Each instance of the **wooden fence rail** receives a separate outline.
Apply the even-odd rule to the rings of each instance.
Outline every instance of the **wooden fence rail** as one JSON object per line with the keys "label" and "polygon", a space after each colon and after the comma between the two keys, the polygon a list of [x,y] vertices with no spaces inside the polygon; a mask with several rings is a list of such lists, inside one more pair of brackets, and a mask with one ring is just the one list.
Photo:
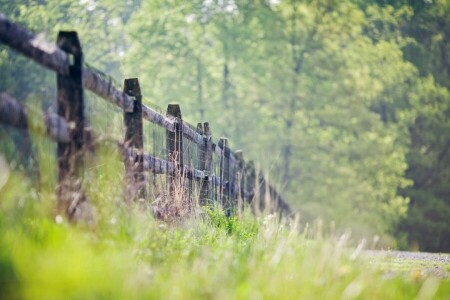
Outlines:
{"label": "wooden fence rail", "polygon": [[[290,214],[290,208],[273,186],[270,186],[262,175],[257,173],[252,162],[246,164],[241,151],[234,152],[230,149],[227,138],[221,138],[217,144],[213,142],[212,135],[209,123],[200,123],[195,127],[183,121],[180,106],[175,104],[168,107],[166,116],[143,104],[138,78],[125,79],[123,92],[113,86],[111,79],[84,64],[81,45],[76,32],[60,32],[55,45],[19,26],[0,13],[0,42],[49,69],[57,73],[57,114],[44,114],[45,128],[29,127],[26,109],[13,98],[5,93],[0,93],[0,123],[10,126],[47,134],[58,143],[58,206],[72,220],[76,220],[77,216],[84,215],[83,209],[88,205],[88,201],[82,190],[81,177],[84,155],[93,138],[91,128],[87,127],[84,112],[84,88],[124,110],[124,121],[125,127],[124,142],[117,142],[121,149],[124,158],[126,186],[126,202],[132,202],[141,199],[148,199],[150,194],[147,189],[145,172],[151,171],[155,174],[166,174],[169,194],[177,186],[183,185],[182,179],[187,178],[190,183],[196,182],[199,188],[198,205],[220,204],[228,215],[242,212],[245,203],[253,204],[256,212],[267,206],[284,214]],[[167,159],[156,157],[144,152],[143,127],[143,119],[165,129],[166,135]],[[195,147],[197,167],[183,160],[185,156],[193,156],[190,152]],[[215,157],[219,167],[218,173],[213,167]],[[271,199],[269,204],[266,199]]]}

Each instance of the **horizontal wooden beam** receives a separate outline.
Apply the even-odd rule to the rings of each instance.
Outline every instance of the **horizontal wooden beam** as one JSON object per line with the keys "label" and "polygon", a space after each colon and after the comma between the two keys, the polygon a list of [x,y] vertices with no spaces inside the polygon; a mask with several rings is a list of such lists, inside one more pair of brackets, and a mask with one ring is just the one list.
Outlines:
{"label": "horizontal wooden beam", "polygon": [[147,171],[152,171],[156,173],[157,174],[164,174],[171,173],[175,172],[175,167],[173,163],[163,159],[158,158],[148,154],[144,154],[144,170]]}
{"label": "horizontal wooden beam", "polygon": [[185,137],[197,144],[203,146],[205,142],[204,139],[204,137],[200,134],[194,129],[193,129],[188,125],[185,123],[182,124],[183,136]]}
{"label": "horizontal wooden beam", "polygon": [[142,105],[142,112],[143,118],[166,129],[172,132],[176,129],[174,129],[174,124],[173,120],[161,114],[149,107],[144,105]]}
{"label": "horizontal wooden beam", "polygon": [[0,123],[9,126],[21,129],[27,129],[31,132],[41,134],[47,133],[49,137],[58,142],[67,143],[71,141],[68,125],[64,119],[56,114],[50,113],[44,114],[43,118],[46,128],[44,129],[37,124],[28,122],[28,114],[24,106],[20,104],[17,100],[13,98],[4,92],[0,92]]}
{"label": "horizontal wooden beam", "polygon": [[[166,160],[155,157],[149,154],[143,154],[144,166],[144,171],[152,171],[158,174],[173,174],[178,171],[174,163]],[[182,172],[186,176],[191,179],[200,180],[208,180],[208,178],[203,171],[187,166],[183,166],[180,172]],[[139,155],[139,150],[129,147],[123,147],[123,143],[119,145],[124,148],[123,152],[125,156],[129,159],[134,160],[135,156]]]}
{"label": "horizontal wooden beam", "polygon": [[133,111],[133,97],[129,96],[113,86],[111,78],[105,78],[98,72],[88,67],[83,66],[83,83],[85,88],[91,91],[98,96],[104,99],[121,108],[126,112],[130,112]]}
{"label": "horizontal wooden beam", "polygon": [[54,71],[60,74],[69,74],[69,66],[66,53],[53,44],[46,41],[42,35],[35,35],[26,29],[15,24],[4,15],[0,13],[0,41],[22,54],[34,60],[45,67]]}
{"label": "horizontal wooden beam", "polygon": [[0,92],[0,122],[7,125],[18,128],[23,128],[23,129],[27,128],[27,114],[23,106],[16,100],[4,92]]}

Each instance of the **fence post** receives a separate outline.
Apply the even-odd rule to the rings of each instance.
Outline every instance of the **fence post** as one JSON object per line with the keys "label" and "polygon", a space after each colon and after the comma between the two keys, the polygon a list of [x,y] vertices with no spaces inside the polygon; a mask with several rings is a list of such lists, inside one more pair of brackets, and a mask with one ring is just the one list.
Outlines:
{"label": "fence post", "polygon": [[184,181],[182,177],[184,176],[183,167],[183,137],[182,116],[180,106],[177,104],[169,104],[167,110],[167,115],[173,117],[174,117],[174,132],[166,130],[166,134],[167,154],[168,161],[174,163],[174,172],[171,174],[169,171],[167,183],[168,185],[169,195],[175,196],[175,187],[179,188],[181,193],[184,188],[182,185]]}
{"label": "fence post", "polygon": [[256,172],[254,162],[255,161],[251,160],[246,164],[245,169],[245,177],[246,199],[249,205],[251,205],[253,212],[256,216],[260,215],[259,199],[258,190],[258,186],[259,182],[257,182],[258,180],[256,176]]}
{"label": "fence post", "polygon": [[207,139],[205,138],[203,124],[198,122],[197,127],[197,132],[202,135],[203,139],[203,145],[198,146],[198,166],[199,170],[203,171],[205,176],[200,182],[200,197],[199,202],[200,206],[203,206],[207,204],[208,194],[208,184],[207,169],[207,163],[206,159],[207,155]]}
{"label": "fence post", "polygon": [[65,75],[57,74],[57,107],[58,115],[62,117],[69,124],[71,141],[67,143],[58,142],[57,146],[58,166],[58,209],[66,214],[69,220],[73,221],[82,219],[88,221],[93,221],[93,217],[91,208],[81,187],[81,177],[82,168],[84,163],[83,159],[85,147],[84,142],[85,138],[84,133],[85,120],[84,115],[84,101],[82,76],[83,58],[81,46],[76,32],[72,31],[60,31],[58,35],[57,42],[58,47],[67,53],[69,60],[69,74]]}
{"label": "fence post", "polygon": [[238,149],[235,153],[235,155],[237,163],[236,170],[236,179],[237,203],[237,212],[239,217],[242,217],[242,215],[244,208],[244,201],[243,203],[245,192],[245,183],[244,164],[245,164],[243,156],[243,151]]}
{"label": "fence post", "polygon": [[228,188],[228,194],[229,202],[231,210],[231,213],[235,214],[236,212],[236,180],[237,162],[235,158],[233,163],[232,155],[233,156],[232,152],[230,148],[227,148],[229,165],[228,172],[229,172],[228,181],[229,181]]}
{"label": "fence post", "polygon": [[125,158],[126,186],[126,200],[128,204],[139,199],[146,199],[146,185],[144,169],[144,162],[143,157],[144,151],[143,146],[143,132],[142,109],[142,97],[139,82],[137,78],[131,78],[124,81],[124,92],[130,96],[134,97],[133,110],[132,112],[124,112],[125,134],[125,146],[131,149],[131,156]]}
{"label": "fence post", "polygon": [[206,191],[206,199],[209,199],[209,204],[213,205],[214,193],[214,188],[213,184],[215,184],[213,181],[213,158],[212,137],[212,133],[208,122],[203,122],[203,129],[204,135],[206,139],[205,146],[205,174],[209,177],[205,178],[206,184],[204,187]]}
{"label": "fence post", "polygon": [[221,183],[220,192],[220,200],[224,210],[225,210],[227,216],[231,215],[232,206],[230,202],[231,200],[230,194],[231,190],[230,173],[230,152],[228,146],[228,139],[223,137],[219,141],[218,146],[222,149],[222,153],[220,161],[220,179]]}
{"label": "fence post", "polygon": [[259,179],[260,201],[262,209],[266,214],[271,214],[272,212],[272,200],[270,194],[269,186],[270,186],[269,178],[268,174],[264,175],[264,174],[260,169],[259,175]]}

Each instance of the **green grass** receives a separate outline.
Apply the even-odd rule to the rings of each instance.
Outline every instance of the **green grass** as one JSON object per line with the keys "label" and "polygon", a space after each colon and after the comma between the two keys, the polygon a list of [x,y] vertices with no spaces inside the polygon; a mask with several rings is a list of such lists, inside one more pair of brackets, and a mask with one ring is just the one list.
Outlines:
{"label": "green grass", "polygon": [[[450,299],[450,280],[406,272],[398,272],[386,277],[389,262],[381,259],[376,262],[361,255],[355,255],[355,249],[348,245],[345,238],[313,239],[299,232],[294,225],[270,215],[258,220],[247,214],[240,220],[233,218],[228,219],[218,210],[207,210],[202,216],[174,224],[159,223],[148,213],[125,207],[114,189],[122,179],[117,175],[121,170],[111,155],[106,155],[103,162],[97,160],[97,166],[87,178],[91,179],[87,191],[98,210],[96,227],[72,225],[51,210],[55,200],[51,187],[36,189],[18,172],[10,173],[7,182],[0,189],[0,294],[3,299],[244,299]],[[104,170],[102,166],[108,166],[112,170]]]}

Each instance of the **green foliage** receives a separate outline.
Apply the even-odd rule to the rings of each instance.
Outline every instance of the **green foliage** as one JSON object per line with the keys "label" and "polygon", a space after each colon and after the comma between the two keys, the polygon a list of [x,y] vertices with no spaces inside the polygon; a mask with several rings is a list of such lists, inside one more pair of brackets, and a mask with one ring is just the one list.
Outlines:
{"label": "green foliage", "polygon": [[[450,226],[445,213],[449,208],[449,88],[449,1],[423,1],[388,0],[384,1],[340,1],[324,0],[302,1],[223,1],[135,0],[120,4],[113,1],[20,1],[1,3],[1,11],[29,28],[54,37],[59,29],[77,29],[87,62],[118,79],[137,76],[141,82],[145,103],[154,102],[161,106],[175,102],[181,104],[184,118],[191,123],[210,121],[214,137],[228,135],[233,149],[244,148],[246,159],[262,161],[272,180],[280,186],[293,208],[301,211],[302,220],[308,222],[318,217],[328,221],[335,221],[338,229],[351,228],[356,236],[384,235],[388,240],[393,233],[402,239],[405,248],[419,243],[419,248],[432,251],[450,251],[447,238]],[[54,77],[26,59],[0,47],[0,87],[21,101],[42,103],[46,110],[55,98],[53,88]],[[87,93],[87,112],[92,125],[105,136],[121,137],[121,113]],[[16,151],[20,135],[9,135],[0,127],[1,151],[10,159],[20,163],[29,155]],[[242,231],[234,220],[214,216],[215,224],[233,233]],[[102,168],[96,168],[92,176],[104,176]],[[49,187],[51,182],[46,173],[42,173]],[[429,241],[431,232],[439,238]]]}
{"label": "green foliage", "polygon": [[206,208],[206,212],[208,217],[208,221],[217,228],[226,230],[227,233],[231,235],[236,235],[240,239],[244,241],[253,238],[257,234],[258,228],[258,223],[253,218],[247,214],[244,220],[239,220],[237,216],[227,217],[222,209],[214,208]]}
{"label": "green foliage", "polygon": [[450,208],[448,178],[449,163],[448,159],[449,129],[449,101],[450,73],[448,56],[449,50],[449,20],[450,6],[448,1],[395,1],[383,1],[384,5],[379,5],[379,1],[363,1],[359,4],[366,12],[368,23],[368,35],[373,39],[387,38],[397,41],[402,47],[402,52],[406,60],[414,64],[420,77],[416,76],[412,79],[410,88],[401,92],[397,101],[388,103],[378,110],[388,117],[385,121],[405,124],[408,132],[404,136],[409,138],[407,158],[408,168],[405,175],[415,183],[400,193],[411,199],[407,216],[397,227],[397,236],[408,242],[403,245],[428,251],[450,251],[448,239],[450,224],[447,216]]}

